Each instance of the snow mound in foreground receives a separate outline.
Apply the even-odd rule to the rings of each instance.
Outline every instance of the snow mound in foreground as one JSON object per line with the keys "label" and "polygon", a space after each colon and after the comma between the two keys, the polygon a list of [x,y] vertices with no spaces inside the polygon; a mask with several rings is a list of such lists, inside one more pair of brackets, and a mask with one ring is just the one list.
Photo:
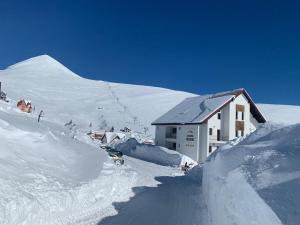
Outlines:
{"label": "snow mound in foreground", "polygon": [[282,127],[272,124],[266,124],[243,141],[231,148],[225,147],[216,152],[208,161],[204,166],[203,183],[204,194],[208,207],[210,220],[212,225],[229,224],[249,225],[252,224],[270,225],[281,224],[294,225],[299,224],[300,218],[300,128],[300,124],[286,127]]}
{"label": "snow mound in foreground", "polygon": [[115,147],[124,154],[132,157],[164,166],[179,166],[185,163],[185,162],[190,163],[197,164],[193,160],[188,157],[181,154],[175,151],[170,150],[163,147],[153,145],[137,143],[139,142],[135,139],[131,138],[131,139],[127,140],[127,142],[119,144],[119,145]]}

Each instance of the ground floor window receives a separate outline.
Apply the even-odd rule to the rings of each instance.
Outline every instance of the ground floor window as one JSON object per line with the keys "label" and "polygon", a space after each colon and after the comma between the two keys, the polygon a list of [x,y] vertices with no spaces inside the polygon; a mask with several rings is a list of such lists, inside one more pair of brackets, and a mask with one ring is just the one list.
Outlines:
{"label": "ground floor window", "polygon": [[176,150],[176,143],[172,143],[172,149]]}
{"label": "ground floor window", "polygon": [[209,153],[213,152],[212,151],[212,146],[209,146]]}
{"label": "ground floor window", "polygon": [[244,130],[236,130],[236,137],[239,137],[244,136]]}

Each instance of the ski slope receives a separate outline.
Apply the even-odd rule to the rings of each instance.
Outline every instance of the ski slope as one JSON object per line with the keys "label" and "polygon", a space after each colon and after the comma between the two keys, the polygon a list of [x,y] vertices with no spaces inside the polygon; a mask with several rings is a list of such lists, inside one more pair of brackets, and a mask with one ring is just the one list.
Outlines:
{"label": "ski slope", "polygon": [[[194,94],[153,87],[113,83],[104,81],[97,81],[85,79],[74,73],[49,56],[43,55],[26,60],[0,71],[0,79],[3,91],[7,93],[10,102],[0,102],[0,224],[10,225],[20,224],[24,225],[41,224],[45,225],[66,224],[129,224],[171,224],[224,225],[220,221],[232,218],[231,224],[243,224],[243,217],[237,217],[247,211],[254,204],[260,207],[250,215],[255,216],[254,224],[259,224],[260,215],[269,215],[260,224],[279,224],[283,221],[290,225],[297,219],[298,211],[292,216],[280,208],[280,198],[273,197],[283,190],[289,193],[295,185],[269,190],[275,182],[283,185],[287,181],[294,181],[298,176],[297,163],[291,163],[284,172],[287,176],[277,176],[275,166],[269,173],[263,169],[256,171],[251,167],[230,176],[226,191],[245,195],[244,201],[249,201],[249,205],[234,205],[239,211],[223,211],[230,204],[238,204],[240,199],[238,195],[224,195],[224,189],[211,188],[212,192],[207,192],[209,186],[224,187],[220,184],[205,178],[203,195],[201,181],[202,169],[197,167],[186,177],[180,169],[180,164],[192,161],[184,156],[160,147],[141,144],[131,139],[117,147],[124,153],[125,164],[121,167],[116,166],[103,150],[85,134],[90,130],[110,129],[113,125],[116,130],[129,126],[138,138],[152,138],[154,130],[150,123],[184,99]],[[260,149],[249,156],[262,160],[259,164],[268,165],[268,157],[273,157],[271,149],[276,149],[276,139],[280,138],[280,133],[272,136],[272,132],[288,124],[300,123],[300,106],[282,106],[258,104],[267,119],[278,125],[266,126],[249,137],[248,144],[240,144],[235,147],[229,146],[224,152],[240,149],[241,154],[239,159],[225,158],[221,160],[240,163],[236,168],[240,169],[253,161],[244,162],[242,153],[252,149]],[[289,155],[298,154],[293,146],[298,146],[297,139],[288,139],[297,129],[291,127],[281,133],[283,137],[288,137],[281,142],[289,143],[288,153],[280,152],[284,156],[278,161],[279,167],[290,161],[284,161]],[[224,156],[220,153],[207,164],[211,172],[210,176],[221,182],[228,174],[220,175],[218,158]],[[35,110],[30,114],[21,112],[15,107],[19,99],[31,100]],[[219,199],[220,204],[216,206],[214,201],[210,201],[211,194],[220,195],[224,197]],[[298,191],[289,202],[293,206],[297,207]],[[39,124],[37,119],[40,109],[46,113]],[[270,133],[270,138],[265,140],[255,139],[255,135],[266,136]],[[234,181],[244,185],[241,189],[232,191],[236,186]],[[71,120],[75,125],[71,128],[64,125]],[[261,173],[262,179],[257,176],[253,181],[250,177]],[[217,217],[213,212],[214,207],[219,214],[224,217]],[[249,200],[248,196],[252,196],[254,203]],[[231,168],[223,171],[231,172]]]}

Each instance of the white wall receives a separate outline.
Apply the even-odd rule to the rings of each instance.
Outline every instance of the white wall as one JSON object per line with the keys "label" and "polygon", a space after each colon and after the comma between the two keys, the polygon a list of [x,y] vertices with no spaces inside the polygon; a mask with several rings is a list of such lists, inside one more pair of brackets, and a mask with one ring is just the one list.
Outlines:
{"label": "white wall", "polygon": [[230,132],[230,127],[229,125],[233,123],[229,121],[233,120],[232,119],[230,116],[230,103],[221,110],[221,135],[223,140],[227,141],[229,140]]}
{"label": "white wall", "polygon": [[[213,133],[211,134],[213,135],[209,135],[209,140],[212,141],[217,141],[217,130],[220,129],[221,131],[221,120],[218,119],[218,113],[215,114],[215,115],[211,117],[208,121],[208,128],[212,128]],[[221,113],[221,119],[222,117],[222,111]]]}
{"label": "white wall", "polygon": [[166,130],[166,126],[164,125],[158,125],[160,126],[156,126],[155,135],[155,144],[161,146],[165,146],[165,140]]}
{"label": "white wall", "polygon": [[199,157],[198,162],[204,162],[206,159],[209,153],[208,152],[209,141],[208,128],[208,123],[204,123],[204,124],[199,125],[199,129],[201,130],[201,138],[199,142],[199,148],[200,156],[202,157]]}
{"label": "white wall", "polygon": [[177,146],[176,150],[181,153],[188,156],[193,159],[196,160],[197,160],[198,155],[197,150],[198,152],[198,139],[199,133],[198,125],[183,125],[181,126],[177,126]]}
{"label": "white wall", "polygon": [[230,123],[229,140],[235,139],[236,135],[235,131],[236,113],[236,106],[237,104],[242,105],[244,105],[245,109],[244,114],[244,135],[249,134],[250,132],[250,105],[246,97],[242,94],[237,97],[229,104],[230,114],[230,118],[229,119]]}

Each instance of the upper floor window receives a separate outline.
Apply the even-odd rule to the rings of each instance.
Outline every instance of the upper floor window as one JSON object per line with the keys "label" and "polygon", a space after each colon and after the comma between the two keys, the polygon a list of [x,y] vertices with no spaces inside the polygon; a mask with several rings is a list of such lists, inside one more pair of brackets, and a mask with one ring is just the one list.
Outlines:
{"label": "upper floor window", "polygon": [[218,118],[220,121],[221,117],[221,113],[218,113]]}
{"label": "upper floor window", "polygon": [[236,120],[244,120],[244,117],[245,107],[246,106],[237,104],[236,107]]}
{"label": "upper floor window", "polygon": [[212,135],[213,133],[213,129],[211,128],[209,128],[209,135]]}

